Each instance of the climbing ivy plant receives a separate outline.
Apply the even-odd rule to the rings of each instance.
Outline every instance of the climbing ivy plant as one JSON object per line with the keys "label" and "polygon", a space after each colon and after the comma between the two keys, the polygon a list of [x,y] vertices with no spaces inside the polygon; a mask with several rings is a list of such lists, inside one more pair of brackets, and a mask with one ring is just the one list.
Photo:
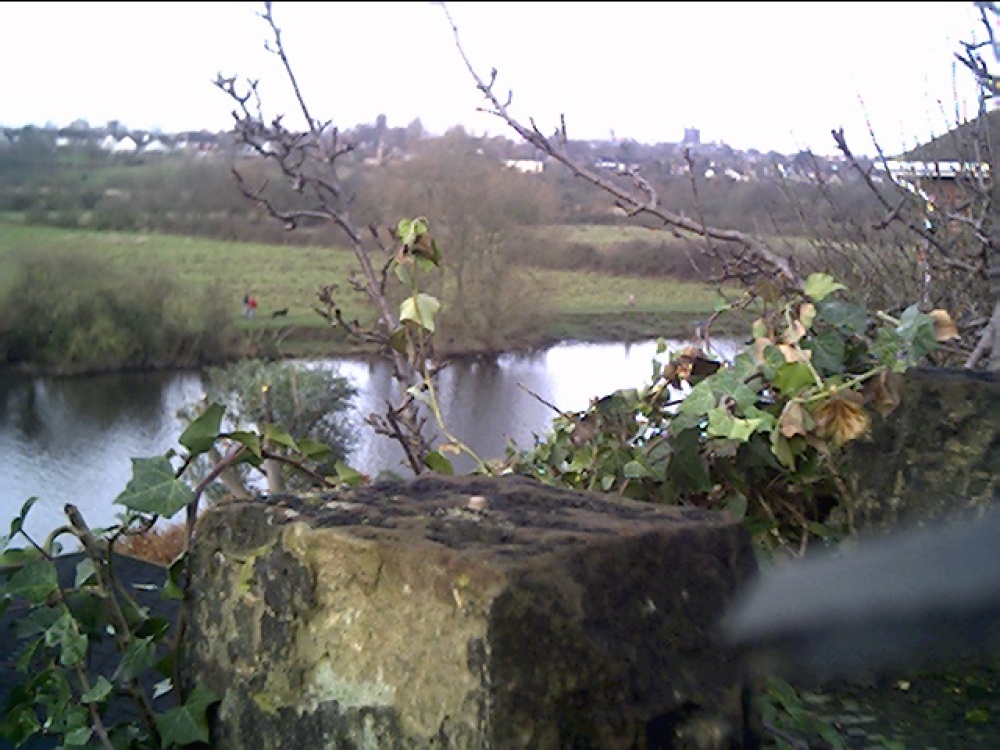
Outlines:
{"label": "climbing ivy plant", "polygon": [[[0,736],[18,746],[37,736],[59,738],[60,748],[91,747],[126,749],[187,747],[209,741],[206,711],[218,698],[202,684],[186,690],[179,676],[184,609],[174,624],[141,605],[115,574],[115,546],[124,536],[149,530],[159,520],[187,511],[189,542],[201,495],[227,468],[243,464],[260,467],[267,461],[282,463],[330,488],[360,481],[361,476],[339,461],[334,476],[324,477],[315,471],[332,451],[314,439],[295,439],[275,424],[263,424],[254,430],[223,431],[224,407],[212,402],[193,420],[178,439],[183,451],[132,460],[133,476],[115,502],[123,508],[117,524],[105,529],[90,529],[76,506],[65,506],[67,522],[42,539],[36,539],[25,529],[25,520],[38,498],[29,498],[0,542],[0,615],[13,605],[24,609],[15,628],[20,644],[14,664],[25,680],[12,688],[0,724]],[[183,599],[187,584],[185,551],[170,565],[166,581],[159,594],[162,599]],[[68,580],[60,576],[57,558],[65,549],[61,540],[69,536],[84,552]],[[193,487],[184,479],[198,458],[212,451],[221,457]],[[94,663],[94,647],[107,637],[113,640],[115,658],[108,663]],[[109,720],[111,704],[130,707],[117,712],[123,719]]]}
{"label": "climbing ivy plant", "polygon": [[619,391],[594,401],[585,411],[558,415],[548,433],[525,452],[508,447],[508,469],[548,482],[582,489],[615,492],[640,500],[727,510],[744,519],[763,549],[801,552],[812,538],[834,538],[853,530],[850,476],[844,461],[844,445],[867,434],[873,411],[886,414],[897,405],[894,375],[919,362],[942,341],[957,334],[946,311],[920,312],[914,305],[897,318],[853,304],[837,295],[844,287],[828,274],[813,274],[801,290],[763,306],[745,347],[728,362],[697,346],[675,353],[666,364],[656,358],[648,386]]}

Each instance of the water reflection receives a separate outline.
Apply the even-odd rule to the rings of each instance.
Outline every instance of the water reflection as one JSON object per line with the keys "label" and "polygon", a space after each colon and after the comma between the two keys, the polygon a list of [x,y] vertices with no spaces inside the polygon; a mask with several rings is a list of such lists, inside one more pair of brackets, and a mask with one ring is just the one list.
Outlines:
{"label": "water reflection", "polygon": [[202,385],[198,373],[172,373],[168,374],[123,374],[67,379],[6,376],[0,379],[0,455],[3,465],[0,481],[0,531],[5,533],[12,518],[30,496],[38,496],[39,500],[28,519],[27,532],[42,537],[63,520],[62,509],[67,502],[79,505],[92,525],[113,524],[117,510],[111,502],[131,478],[131,457],[159,455],[175,445],[183,425],[176,415],[178,407],[200,396]]}
{"label": "water reflection", "polygon": [[[125,374],[69,379],[4,376],[0,380],[0,533],[4,533],[25,500],[32,495],[40,497],[26,527],[29,533],[43,536],[63,521],[62,508],[68,502],[76,503],[92,526],[112,525],[119,508],[112,503],[131,477],[131,458],[161,455],[174,447],[184,427],[177,410],[201,397],[203,385],[199,372],[162,374]],[[591,400],[620,388],[637,387],[649,381],[656,348],[655,341],[635,344],[566,344],[533,354],[466,359],[453,363],[442,372],[437,390],[445,423],[454,435],[472,447],[484,459],[503,457],[508,440],[523,449],[548,429],[556,410],[575,411],[586,408]],[[349,462],[369,475],[388,470],[406,474],[403,453],[391,439],[376,435],[364,422],[364,415],[384,410],[386,398],[400,393],[388,366],[379,359],[351,358],[311,363],[334,369],[352,380],[359,390],[354,421],[359,443]],[[471,459],[463,456],[454,461],[462,473],[474,467]],[[436,442],[444,438],[432,422],[427,432]],[[734,345],[723,342],[722,355],[730,355]]]}

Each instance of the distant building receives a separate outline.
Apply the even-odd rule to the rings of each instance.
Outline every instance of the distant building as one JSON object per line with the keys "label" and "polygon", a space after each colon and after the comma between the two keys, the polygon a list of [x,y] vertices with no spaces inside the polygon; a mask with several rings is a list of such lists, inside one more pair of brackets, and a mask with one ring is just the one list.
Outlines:
{"label": "distant building", "polygon": [[944,135],[935,138],[896,158],[873,164],[877,171],[887,171],[894,181],[920,195],[932,205],[941,204],[947,211],[959,206],[966,200],[968,193],[962,181],[977,180],[989,181],[991,165],[981,159],[980,144],[988,138],[995,144],[1000,136],[1000,110],[993,109],[982,116],[961,124]]}
{"label": "distant building", "polygon": [[526,174],[533,173],[542,173],[544,169],[544,162],[532,159],[509,159],[505,161],[505,166]]}

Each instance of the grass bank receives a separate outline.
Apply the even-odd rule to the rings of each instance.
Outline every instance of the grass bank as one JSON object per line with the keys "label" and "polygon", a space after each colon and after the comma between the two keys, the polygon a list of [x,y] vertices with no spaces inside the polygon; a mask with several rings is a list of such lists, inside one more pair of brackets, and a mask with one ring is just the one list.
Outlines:
{"label": "grass bank", "polygon": [[[351,251],[335,247],[276,245],[222,241],[194,237],[139,233],[109,232],[29,226],[11,221],[0,221],[0,273],[19,254],[56,249],[95,254],[118,267],[141,270],[155,267],[175,280],[178,307],[199,305],[209,289],[222,302],[251,349],[266,347],[285,356],[341,355],[359,351],[358,346],[339,331],[331,329],[315,310],[317,292],[325,285],[338,283],[344,316],[365,321],[370,314],[361,295],[351,290],[347,280],[356,263]],[[720,296],[709,284],[658,277],[632,276],[587,270],[527,268],[545,302],[545,315],[531,321],[512,349],[528,349],[566,340],[594,341],[635,340],[659,336],[682,337],[692,334],[695,322],[709,316]],[[243,318],[242,302],[245,294],[256,295],[259,305],[254,319]],[[275,311],[288,311],[276,318]]]}

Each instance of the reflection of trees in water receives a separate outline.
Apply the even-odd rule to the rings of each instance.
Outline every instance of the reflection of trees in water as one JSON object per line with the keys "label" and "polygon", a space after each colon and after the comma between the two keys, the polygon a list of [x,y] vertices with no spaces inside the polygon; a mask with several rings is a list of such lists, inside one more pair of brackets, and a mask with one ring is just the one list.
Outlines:
{"label": "reflection of trees in water", "polygon": [[201,378],[195,373],[124,373],[82,378],[57,378],[18,376],[0,378],[0,451],[4,469],[0,474],[0,528],[5,529],[23,502],[32,496],[40,497],[25,526],[35,537],[42,537],[65,520],[61,511],[66,501],[79,505],[90,525],[110,525],[121,508],[112,504],[131,476],[131,458],[160,455],[176,445],[184,424],[176,417],[178,409],[201,393]]}
{"label": "reflection of trees in water", "polygon": [[119,373],[105,375],[67,378],[18,376],[0,381],[0,423],[15,431],[28,441],[44,440],[62,443],[76,438],[94,440],[107,433],[118,431],[124,426],[152,434],[159,432],[172,395],[178,379],[177,374],[157,373]]}

